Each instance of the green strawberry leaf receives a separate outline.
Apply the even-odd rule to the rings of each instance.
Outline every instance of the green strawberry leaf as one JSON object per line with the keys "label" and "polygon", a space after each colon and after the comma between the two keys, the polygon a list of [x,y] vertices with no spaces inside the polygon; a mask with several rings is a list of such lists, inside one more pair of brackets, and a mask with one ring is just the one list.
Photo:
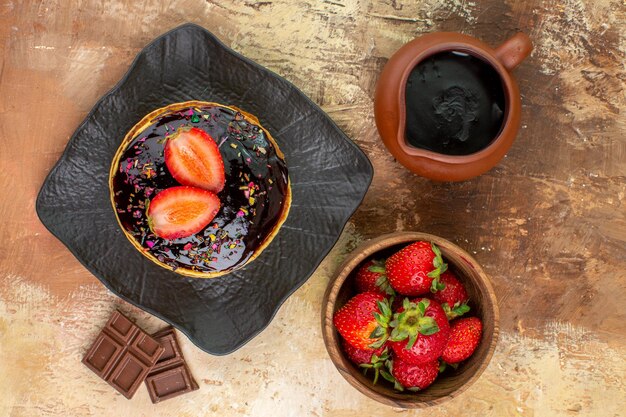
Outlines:
{"label": "green strawberry leaf", "polygon": [[403,321],[406,315],[406,310],[396,315],[394,318],[401,322]]}
{"label": "green strawberry leaf", "polygon": [[390,340],[395,342],[404,340],[409,336],[407,332],[399,329],[398,328],[394,328],[390,337]]}
{"label": "green strawberry leaf", "polygon": [[418,326],[419,324],[418,332],[424,335],[431,335],[439,331],[439,328],[435,320],[431,317],[423,317],[419,319]]}
{"label": "green strawberry leaf", "polygon": [[433,278],[438,278],[441,272],[441,269],[439,268],[437,268],[427,274],[428,277]]}
{"label": "green strawberry leaf", "polygon": [[376,320],[380,327],[381,327],[384,329],[388,327],[388,323],[391,317],[382,315],[378,313],[374,312],[373,314]]}
{"label": "green strawberry leaf", "polygon": [[395,381],[395,379],[388,371],[381,369],[380,371],[380,375],[386,380],[392,383],[396,382]]}
{"label": "green strawberry leaf", "polygon": [[470,311],[469,305],[456,303],[452,310],[448,304],[449,303],[443,303],[442,306],[448,320],[452,320],[460,316],[461,316]]}
{"label": "green strawberry leaf", "polygon": [[371,272],[384,274],[386,271],[384,267],[383,266],[373,265],[372,265],[367,269]]}
{"label": "green strawberry leaf", "polygon": [[376,280],[375,285],[387,294],[391,296],[395,296],[395,292],[389,283],[386,275],[382,275]]}
{"label": "green strawberry leaf", "polygon": [[371,339],[377,339],[381,337],[382,336],[381,332],[381,328],[382,327],[378,326],[369,334],[371,335],[367,336]]}
{"label": "green strawberry leaf", "polygon": [[435,244],[431,242],[431,247],[437,258],[441,259],[441,255],[442,255],[440,250]]}
{"label": "green strawberry leaf", "polygon": [[433,325],[437,325],[436,321],[433,317],[427,316],[423,316],[418,319],[417,323],[419,328],[424,327],[432,327]]}
{"label": "green strawberry leaf", "polygon": [[430,301],[428,299],[424,299],[417,304],[417,305],[422,317],[425,314],[426,310],[429,306],[430,305]]}
{"label": "green strawberry leaf", "polygon": [[409,338],[407,345],[405,346],[405,350],[411,350],[414,345],[417,339],[417,334],[412,334],[414,335],[410,335]]}
{"label": "green strawberry leaf", "polygon": [[385,344],[388,339],[388,335],[385,329],[382,330],[382,335],[381,335],[379,340],[376,341],[369,345],[369,347],[373,349],[377,349],[381,347]]}
{"label": "green strawberry leaf", "polygon": [[420,391],[420,388],[418,387],[410,387],[406,389],[410,390],[408,391],[416,392]]}
{"label": "green strawberry leaf", "polygon": [[439,332],[439,327],[435,324],[434,326],[423,328],[419,330],[419,333],[426,336],[432,335],[438,332]]}
{"label": "green strawberry leaf", "polygon": [[[440,282],[440,276],[438,273],[434,278],[431,284],[430,291],[433,293],[445,289],[445,284]],[[435,272],[434,270],[431,274]]]}
{"label": "green strawberry leaf", "polygon": [[420,301],[418,304],[418,307],[422,316],[424,315],[426,310],[426,305],[425,307],[424,302]]}
{"label": "green strawberry leaf", "polygon": [[394,389],[401,392],[404,391],[404,388],[398,381],[394,380]]}
{"label": "green strawberry leaf", "polygon": [[393,329],[390,335],[389,339],[392,341],[398,341],[395,339],[397,339],[399,331],[398,328],[393,328]]}
{"label": "green strawberry leaf", "polygon": [[440,363],[439,368],[439,373],[441,373],[445,371],[447,366],[447,364],[446,362],[442,360]]}
{"label": "green strawberry leaf", "polygon": [[455,306],[452,310],[456,315],[456,317],[460,316],[470,311],[470,309],[469,305],[465,304],[460,304],[462,305]]}
{"label": "green strawberry leaf", "polygon": [[383,300],[385,301],[377,301],[377,304],[381,312],[385,319],[385,323],[388,323],[390,318],[391,318],[392,314],[391,308],[390,308],[387,300]]}
{"label": "green strawberry leaf", "polygon": [[396,294],[394,290],[391,286],[392,285],[386,285],[383,289],[387,295],[394,296]]}
{"label": "green strawberry leaf", "polygon": [[369,345],[370,348],[373,349],[377,349],[383,346],[387,339],[385,338],[381,338],[381,339]]}
{"label": "green strawberry leaf", "polygon": [[[437,278],[444,272],[448,269],[448,265],[443,261],[442,255],[440,249],[433,243],[431,243],[431,247],[435,255],[433,262],[434,270],[427,274],[430,278]],[[437,291],[436,286],[434,287],[430,287],[433,292]]]}

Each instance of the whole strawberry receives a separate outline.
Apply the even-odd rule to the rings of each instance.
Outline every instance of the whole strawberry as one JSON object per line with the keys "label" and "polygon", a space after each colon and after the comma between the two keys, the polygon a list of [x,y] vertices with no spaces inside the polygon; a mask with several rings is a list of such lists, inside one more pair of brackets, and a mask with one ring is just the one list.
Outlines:
{"label": "whole strawberry", "polygon": [[444,272],[440,275],[439,282],[443,288],[432,295],[432,298],[441,304],[449,321],[464,314],[470,310],[470,308],[467,304],[469,297],[466,290],[463,285],[453,273],[449,270]]}
{"label": "whole strawberry", "polygon": [[398,358],[408,363],[422,365],[437,360],[441,355],[448,341],[450,331],[450,327],[444,311],[437,302],[426,298],[419,298],[414,300],[404,299],[403,307],[396,312],[390,325],[394,328],[390,336],[390,345]]}
{"label": "whole strawberry", "polygon": [[351,361],[365,370],[366,373],[368,369],[374,369],[374,376],[373,381],[375,385],[378,381],[379,373],[389,358],[388,348],[385,345],[377,349],[368,349],[364,350],[353,347],[344,340],[342,340],[342,348]]}
{"label": "whole strawberry", "polygon": [[394,383],[394,387],[401,392],[405,388],[412,391],[417,391],[425,389],[432,384],[437,377],[439,372],[439,362],[436,360],[420,365],[411,364],[396,357],[391,363],[390,374],[380,371],[384,378]]}
{"label": "whole strawberry", "polygon": [[357,292],[374,292],[386,295],[394,295],[395,293],[389,284],[385,272],[384,261],[374,260],[370,260],[364,264],[358,269],[355,277],[355,281]]}
{"label": "whole strawberry", "polygon": [[440,250],[436,245],[429,242],[419,241],[409,245],[393,255],[387,260],[386,265],[387,276],[390,283],[394,290],[403,295],[415,296],[437,291],[441,289],[439,278],[440,274],[447,270],[447,264],[443,262]]}
{"label": "whole strawberry", "polygon": [[459,319],[452,322],[450,336],[447,344],[442,354],[442,360],[449,364],[456,364],[468,358],[473,354],[480,342],[482,334],[482,324],[481,320],[475,317],[468,317]]}
{"label": "whole strawberry", "polygon": [[358,294],[352,298],[334,314],[333,322],[337,330],[344,339],[352,346],[361,349],[376,349],[382,346],[387,341],[388,335],[388,325],[391,318],[391,310],[385,297],[381,294],[370,292],[367,292]]}

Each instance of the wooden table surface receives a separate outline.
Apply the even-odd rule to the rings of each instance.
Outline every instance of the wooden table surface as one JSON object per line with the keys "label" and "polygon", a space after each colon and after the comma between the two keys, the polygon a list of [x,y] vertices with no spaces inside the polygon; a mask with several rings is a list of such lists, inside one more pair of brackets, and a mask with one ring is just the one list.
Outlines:
{"label": "wooden table surface", "polygon": [[[214,416],[391,416],[395,415],[558,416],[626,416],[626,98],[626,4],[620,0],[511,1],[293,0],[249,1],[203,0],[0,1],[0,219],[0,373],[0,416]],[[122,77],[136,53],[154,37],[189,20],[202,25],[238,51],[290,80],[323,108],[370,157],[376,172],[366,199],[350,221],[337,245],[312,277],[282,307],[270,326],[243,348],[226,357],[210,357],[181,336],[185,355],[200,386],[197,392],[153,406],[144,388],[129,402],[82,366],[80,358],[114,307],[122,308],[147,330],[156,330],[164,323],[114,297],[40,223],[34,210],[37,192],[71,135],[97,100]],[[476,256],[492,279],[500,304],[502,332],[495,355],[481,379],[463,395],[429,411],[404,411],[380,405],[357,392],[335,371],[322,343],[319,318],[322,294],[338,263],[357,243],[383,233],[402,230],[424,231],[451,239]],[[474,35],[495,46],[519,30],[528,33],[536,46],[532,55],[515,71],[523,97],[522,129],[506,158],[491,172],[465,183],[440,184],[414,176],[393,160],[381,144],[374,124],[372,99],[377,76],[392,53],[412,38],[432,31],[457,31]]]}

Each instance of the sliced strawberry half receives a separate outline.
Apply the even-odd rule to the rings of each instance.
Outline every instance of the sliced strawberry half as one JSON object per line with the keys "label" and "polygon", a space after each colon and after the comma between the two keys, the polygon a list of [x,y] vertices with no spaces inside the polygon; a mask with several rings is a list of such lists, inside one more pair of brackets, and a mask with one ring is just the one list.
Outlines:
{"label": "sliced strawberry half", "polygon": [[190,236],[204,229],[213,219],[220,209],[220,200],[213,192],[194,187],[182,186],[177,186],[163,190],[150,201],[147,213],[148,223],[152,231],[158,236],[164,239],[171,240]]}
{"label": "sliced strawberry half", "polygon": [[224,163],[216,143],[210,135],[199,128],[181,127],[171,136],[167,140],[164,152],[165,163],[172,176],[183,185],[194,186],[217,193],[223,189],[225,182]]}

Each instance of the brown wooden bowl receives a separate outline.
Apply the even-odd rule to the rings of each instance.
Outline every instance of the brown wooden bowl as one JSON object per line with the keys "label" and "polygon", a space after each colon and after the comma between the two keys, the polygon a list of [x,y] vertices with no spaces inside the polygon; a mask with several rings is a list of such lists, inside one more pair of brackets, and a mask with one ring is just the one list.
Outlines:
{"label": "brown wooden bowl", "polygon": [[[351,253],[339,268],[335,276],[328,285],[322,304],[322,333],[329,356],[342,376],[359,391],[369,397],[387,405],[404,408],[422,408],[439,404],[464,392],[471,384],[477,380],[489,363],[495,348],[499,331],[499,314],[495,294],[488,278],[476,260],[461,248],[442,238],[429,234],[414,232],[403,232],[384,235],[366,242]],[[350,361],[341,348],[341,339],[332,322],[334,313],[341,307],[355,294],[354,281],[352,272],[375,255],[386,258],[408,244],[419,240],[433,242],[440,248],[444,259],[466,288],[470,298],[470,312],[465,316],[477,316],[483,321],[483,333],[481,342],[472,356],[460,364],[457,370],[446,370],[431,386],[420,392],[399,392],[381,378],[375,386],[371,379],[362,374],[362,370]]]}

